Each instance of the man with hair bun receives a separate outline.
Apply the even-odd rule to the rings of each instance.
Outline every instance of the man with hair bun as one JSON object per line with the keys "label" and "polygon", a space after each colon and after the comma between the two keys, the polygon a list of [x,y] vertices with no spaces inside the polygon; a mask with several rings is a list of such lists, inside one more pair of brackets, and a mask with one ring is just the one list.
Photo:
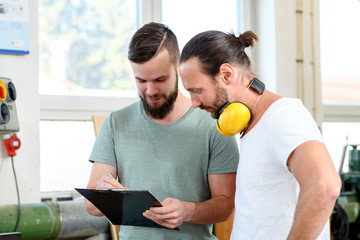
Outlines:
{"label": "man with hair bun", "polygon": [[206,31],[195,36],[185,46],[180,57],[180,73],[184,87],[190,94],[193,108],[200,108],[209,112],[216,121],[217,128],[223,135],[230,136],[240,133],[240,156],[236,182],[235,215],[231,237],[232,240],[297,239],[330,239],[329,218],[341,188],[341,182],[315,121],[299,99],[282,97],[265,89],[265,85],[251,70],[251,62],[244,50],[248,47],[253,47],[258,38],[251,30],[239,35],[217,31]]}

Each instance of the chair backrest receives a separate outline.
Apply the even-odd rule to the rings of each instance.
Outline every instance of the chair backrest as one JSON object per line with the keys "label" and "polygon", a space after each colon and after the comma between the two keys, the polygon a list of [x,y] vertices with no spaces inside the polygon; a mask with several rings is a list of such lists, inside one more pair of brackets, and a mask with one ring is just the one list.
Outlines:
{"label": "chair backrest", "polygon": [[97,135],[102,123],[106,116],[104,115],[94,115],[93,114],[92,119],[94,126],[95,134],[97,137]]}
{"label": "chair backrest", "polygon": [[229,240],[231,235],[232,228],[233,224],[234,216],[233,214],[227,221],[214,224],[214,235],[220,240]]}

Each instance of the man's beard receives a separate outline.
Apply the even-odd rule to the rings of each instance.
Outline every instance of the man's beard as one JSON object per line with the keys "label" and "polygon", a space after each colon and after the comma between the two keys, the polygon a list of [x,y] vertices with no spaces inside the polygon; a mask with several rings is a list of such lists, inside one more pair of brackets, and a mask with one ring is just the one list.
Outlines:
{"label": "man's beard", "polygon": [[215,119],[218,119],[220,115],[220,112],[224,106],[225,106],[228,101],[226,90],[219,85],[215,79],[214,89],[215,87],[216,97],[212,105],[213,106],[209,106],[203,105],[199,106],[199,108],[204,109],[210,108],[214,110],[215,111],[211,112],[211,116]]}
{"label": "man's beard", "polygon": [[[174,104],[178,95],[178,91],[177,80],[176,83],[175,88],[168,96],[164,95],[161,96],[165,98],[165,102],[160,106],[156,105],[150,105],[146,100],[146,99],[139,94],[142,103],[145,111],[149,116],[155,119],[164,119],[170,111],[172,111],[174,107]],[[159,95],[155,95],[151,97],[159,97]]]}

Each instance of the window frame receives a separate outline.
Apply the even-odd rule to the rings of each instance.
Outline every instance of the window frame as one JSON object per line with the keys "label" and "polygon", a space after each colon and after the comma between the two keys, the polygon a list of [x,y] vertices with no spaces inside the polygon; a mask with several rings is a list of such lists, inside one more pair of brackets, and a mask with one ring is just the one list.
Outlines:
{"label": "window frame", "polygon": [[341,103],[337,104],[323,103],[324,115],[323,123],[324,122],[360,122],[360,104],[354,103],[341,104]]}
{"label": "window frame", "polygon": [[[323,122],[360,122],[360,102],[345,102],[325,101],[322,97],[323,117]],[[317,4],[319,5],[319,15],[320,15],[320,9],[321,7],[320,0],[317,0]],[[321,28],[321,25],[320,16],[319,17],[319,22],[318,20],[319,28]],[[322,75],[320,78],[321,84],[325,84],[322,81]],[[321,71],[321,63],[320,65],[320,73]],[[321,48],[321,42],[319,42],[320,46]]]}

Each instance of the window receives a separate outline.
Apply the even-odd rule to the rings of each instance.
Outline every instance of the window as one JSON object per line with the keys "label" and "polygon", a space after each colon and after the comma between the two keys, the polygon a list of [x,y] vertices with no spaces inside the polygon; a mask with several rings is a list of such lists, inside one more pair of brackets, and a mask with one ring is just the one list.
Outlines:
{"label": "window", "polygon": [[200,32],[208,30],[218,30],[228,32],[232,31],[237,34],[240,30],[239,3],[241,1],[235,0],[223,0],[220,5],[218,0],[199,0],[195,1],[189,0],[176,1],[164,0],[162,6],[162,15],[163,23],[169,26],[177,36],[181,50],[187,41]]}
{"label": "window", "polygon": [[353,27],[360,21],[360,1],[356,0],[320,0],[320,38],[321,60],[321,70],[322,92],[324,103],[340,103],[351,104],[355,103],[360,104],[360,70],[359,72],[360,61],[359,57],[360,53],[360,32]]}
{"label": "window", "polygon": [[360,77],[360,70],[359,72],[360,60],[358,57],[360,54],[360,32],[354,27],[360,20],[360,1],[356,0],[319,0],[320,18],[320,45],[322,92],[324,107],[324,122],[322,127],[324,139],[337,169],[339,170],[343,149],[346,144],[360,144]]}
{"label": "window", "polygon": [[92,164],[87,161],[89,157],[92,146],[95,139],[95,135],[92,122],[88,121],[41,121],[40,126],[40,157],[41,161],[40,172],[41,179],[40,184],[40,190],[43,192],[57,191],[72,190],[76,187],[84,188],[87,184],[88,179],[90,175]]}
{"label": "window", "polygon": [[127,48],[131,37],[138,27],[138,1],[130,0],[39,0],[39,76],[40,112],[40,188],[41,192],[52,191],[67,191],[72,190],[76,187],[86,187],[92,165],[88,161],[91,150],[95,137],[91,116],[97,114],[105,114],[137,100],[134,82],[130,65],[127,59]]}
{"label": "window", "polygon": [[[177,37],[179,44],[180,52],[184,46],[192,37],[201,32],[209,30],[218,30],[226,32],[233,32],[237,34],[242,30],[240,26],[241,20],[239,16],[240,10],[240,3],[243,1],[235,0],[223,0],[220,5],[218,0],[199,0],[195,1],[189,0],[176,1],[166,0],[162,0],[162,22],[168,26],[174,33]],[[179,88],[185,96],[190,97],[188,92],[183,87],[181,81]],[[203,9],[200,12],[199,9]]]}
{"label": "window", "polygon": [[134,82],[131,76],[130,64],[127,59],[127,51],[128,43],[137,26],[137,1],[131,0],[109,0],[105,1],[97,0],[78,0],[74,1],[60,0],[40,0],[39,5],[40,80],[40,94],[55,95],[119,96],[120,92],[135,91]]}
{"label": "window", "polygon": [[[335,165],[336,169],[339,170],[343,153],[343,149],[346,144],[360,144],[360,122],[325,122],[322,127],[323,132],[323,136],[325,140],[327,147]],[[344,166],[344,170],[348,169],[347,168],[347,163],[345,158]]]}

